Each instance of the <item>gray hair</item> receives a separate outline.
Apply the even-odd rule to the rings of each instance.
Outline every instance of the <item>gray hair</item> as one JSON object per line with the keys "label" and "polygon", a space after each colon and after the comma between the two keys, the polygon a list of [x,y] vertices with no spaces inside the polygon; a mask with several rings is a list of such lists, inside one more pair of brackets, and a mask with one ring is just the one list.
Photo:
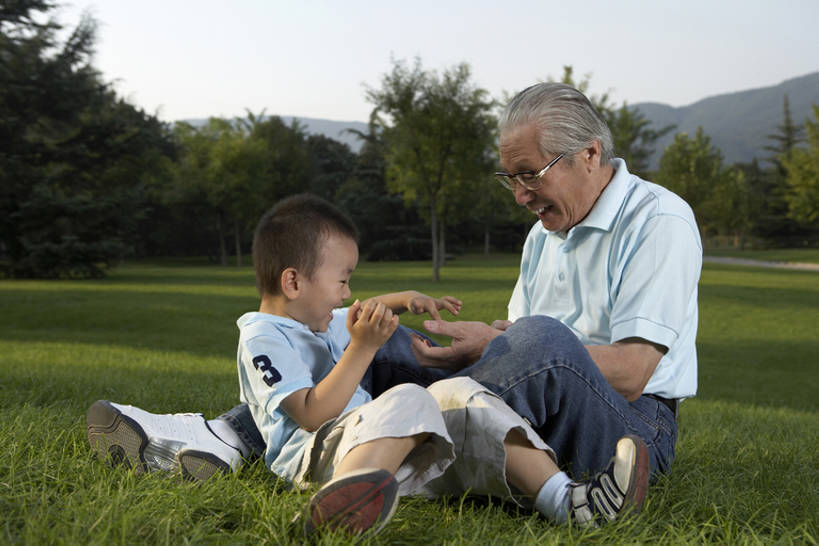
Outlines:
{"label": "gray hair", "polygon": [[568,159],[587,147],[595,140],[599,140],[601,148],[601,165],[609,164],[613,156],[613,140],[605,119],[594,107],[586,96],[576,89],[566,84],[549,82],[536,84],[518,93],[510,102],[501,115],[499,122],[499,132],[531,122],[537,123],[540,139],[539,146],[545,156],[564,153]]}

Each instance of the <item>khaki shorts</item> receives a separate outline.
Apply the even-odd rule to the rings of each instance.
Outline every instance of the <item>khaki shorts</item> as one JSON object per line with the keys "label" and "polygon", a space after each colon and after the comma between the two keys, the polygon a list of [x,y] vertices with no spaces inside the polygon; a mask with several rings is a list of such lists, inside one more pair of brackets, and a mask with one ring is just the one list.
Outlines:
{"label": "khaki shorts", "polygon": [[302,488],[314,483],[323,483],[331,479],[336,466],[350,450],[359,445],[382,437],[404,437],[425,433],[429,433],[428,440],[412,451],[395,475],[399,485],[399,494],[432,497],[463,494],[488,495],[519,502],[521,497],[513,492],[507,482],[505,472],[506,456],[504,441],[510,431],[517,430],[526,437],[533,446],[555,457],[554,453],[534,431],[530,425],[518,415],[499,397],[472,379],[461,377],[438,381],[426,389],[410,384],[400,385],[387,391],[372,401],[356,408],[325,424],[318,430],[305,450],[301,469],[294,482]]}
{"label": "khaki shorts", "polygon": [[[476,495],[493,496],[521,503],[521,496],[510,489],[505,475],[506,453],[504,442],[510,431],[517,430],[536,448],[542,450],[555,459],[554,451],[545,443],[525,420],[516,413],[499,397],[472,379],[465,376],[434,382],[428,389],[438,403],[449,433],[455,445],[455,460],[441,476],[427,483],[420,493],[426,496],[461,495],[467,492]],[[524,501],[523,505],[530,505]]]}
{"label": "khaki shorts", "polygon": [[413,450],[395,474],[396,479],[399,483],[399,495],[413,495],[428,482],[441,475],[454,459],[454,447],[435,399],[425,388],[412,384],[404,384],[389,389],[373,400],[349,411],[321,426],[306,447],[300,470],[293,482],[299,487],[307,487],[312,483],[323,483],[331,479],[335,468],[349,451],[361,444],[385,437],[407,437],[419,434],[429,434],[427,440]]}

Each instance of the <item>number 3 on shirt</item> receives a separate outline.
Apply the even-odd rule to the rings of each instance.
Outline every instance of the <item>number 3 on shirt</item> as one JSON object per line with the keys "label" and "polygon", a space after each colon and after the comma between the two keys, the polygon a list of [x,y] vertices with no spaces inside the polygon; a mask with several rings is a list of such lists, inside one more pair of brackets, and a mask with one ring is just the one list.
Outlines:
{"label": "number 3 on shirt", "polygon": [[281,374],[273,367],[271,362],[267,355],[259,355],[253,358],[253,363],[256,368],[263,373],[263,379],[266,384],[271,387],[282,379]]}

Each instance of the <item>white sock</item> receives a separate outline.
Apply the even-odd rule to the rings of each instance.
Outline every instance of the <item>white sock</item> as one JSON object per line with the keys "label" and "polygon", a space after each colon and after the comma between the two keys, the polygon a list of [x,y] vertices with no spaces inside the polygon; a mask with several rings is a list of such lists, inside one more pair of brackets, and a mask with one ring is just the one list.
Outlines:
{"label": "white sock", "polygon": [[552,519],[558,523],[563,523],[568,519],[570,504],[570,486],[572,481],[565,472],[558,472],[549,478],[543,485],[537,494],[534,503],[535,508],[539,513]]}
{"label": "white sock", "polygon": [[207,425],[211,432],[218,438],[225,443],[239,451],[243,457],[249,457],[251,450],[228,423],[220,419],[212,419],[207,421]]}

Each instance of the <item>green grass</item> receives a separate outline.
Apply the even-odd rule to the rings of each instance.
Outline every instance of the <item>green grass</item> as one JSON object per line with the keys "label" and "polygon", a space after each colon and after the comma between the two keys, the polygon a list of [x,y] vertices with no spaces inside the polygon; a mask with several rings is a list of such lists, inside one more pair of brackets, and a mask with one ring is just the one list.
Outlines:
{"label": "green grass", "polygon": [[769,249],[759,250],[755,249],[751,250],[725,249],[706,249],[706,255],[756,260],[779,262],[814,263],[819,263],[819,248],[798,248],[796,249]]}
{"label": "green grass", "polygon": [[[0,543],[51,544],[301,543],[288,529],[288,522],[308,498],[308,493],[290,492],[260,463],[202,484],[162,475],[142,475],[101,464],[91,453],[84,434],[85,411],[99,398],[135,404],[153,412],[200,411],[212,417],[238,402],[235,361],[236,317],[258,305],[251,270],[202,266],[132,265],[115,270],[108,279],[89,281],[0,281]],[[819,273],[705,265],[700,288],[700,396],[683,403],[676,462],[670,474],[651,487],[642,515],[593,532],[553,525],[529,513],[475,499],[403,499],[390,526],[372,542],[382,544],[731,543],[815,543],[819,497],[819,330]],[[468,257],[451,261],[438,284],[431,282],[427,263],[361,264],[352,281],[355,297],[412,287],[435,295],[452,294],[464,299],[463,320],[485,320],[502,317],[516,276],[517,256]],[[345,544],[347,538],[327,535],[320,544]],[[401,321],[417,328],[421,319],[404,315]]]}

